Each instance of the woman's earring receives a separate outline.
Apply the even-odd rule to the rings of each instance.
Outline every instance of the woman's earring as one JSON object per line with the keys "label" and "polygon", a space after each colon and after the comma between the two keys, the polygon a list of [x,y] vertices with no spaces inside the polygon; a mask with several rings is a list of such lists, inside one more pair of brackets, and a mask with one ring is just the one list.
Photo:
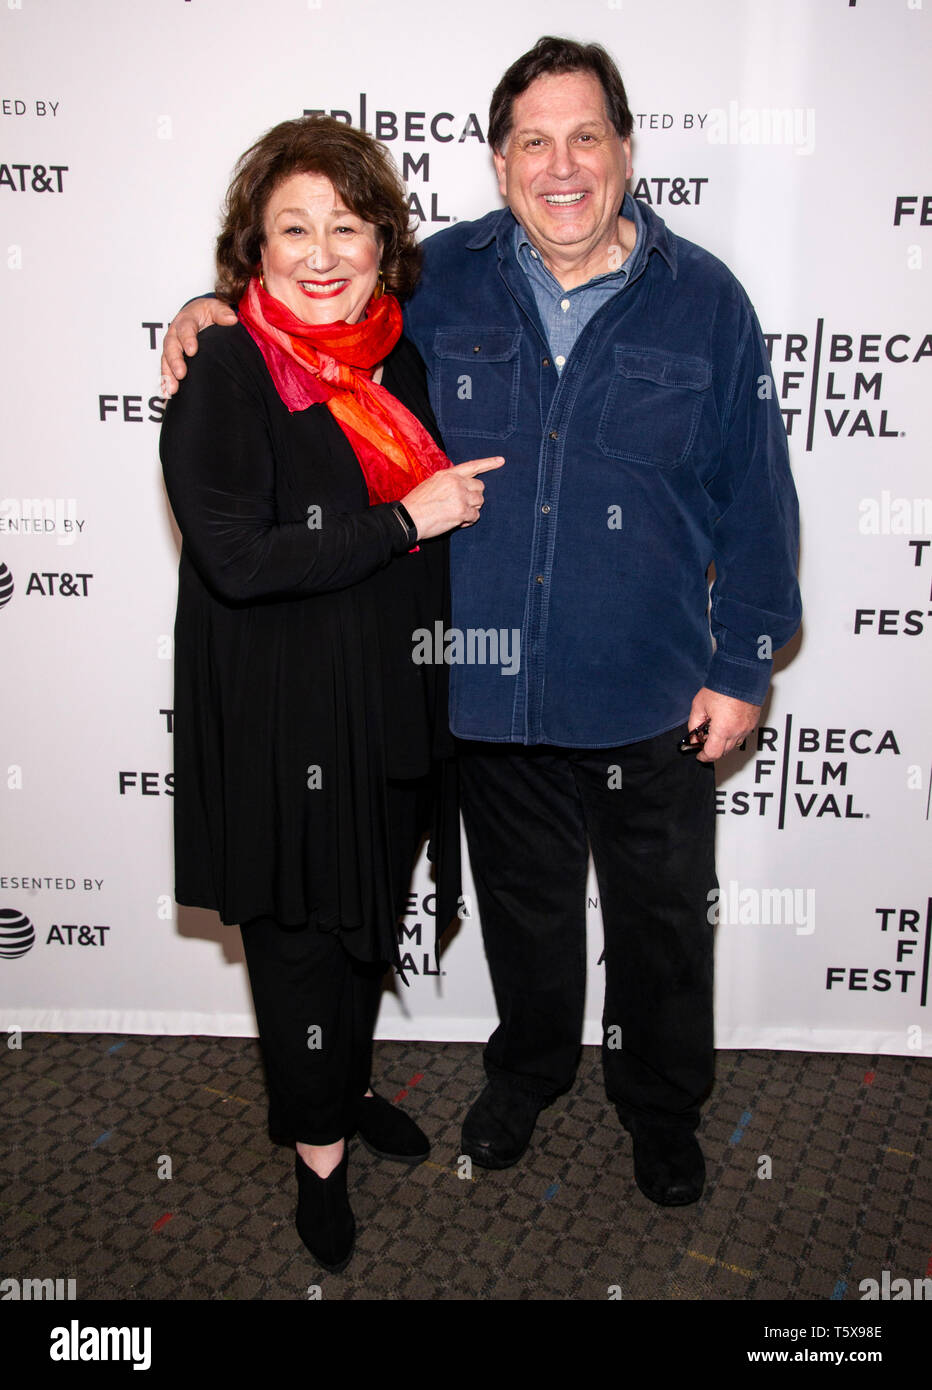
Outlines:
{"label": "woman's earring", "polygon": [[384,274],[380,267],[378,274],[377,284],[373,292],[373,299],[380,299],[385,292]]}

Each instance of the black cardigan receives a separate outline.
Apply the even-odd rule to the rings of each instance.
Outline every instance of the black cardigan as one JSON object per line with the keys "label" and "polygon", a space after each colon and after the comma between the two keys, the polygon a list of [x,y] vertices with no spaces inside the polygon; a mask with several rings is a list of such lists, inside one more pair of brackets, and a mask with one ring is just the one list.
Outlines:
{"label": "black cardigan", "polygon": [[[309,921],[340,932],[351,953],[365,960],[398,960],[391,869],[391,833],[384,793],[386,778],[434,777],[433,853],[439,859],[438,920],[441,930],[455,910],[459,884],[458,820],[451,770],[445,666],[413,664],[413,631],[449,621],[447,539],[429,540],[409,554],[405,534],[389,505],[370,506],[362,470],[344,434],[323,404],[291,414],[280,399],[258,348],[242,325],[203,331],[178,394],[165,410],[160,448],[167,489],[183,539],[175,636],[175,883],[178,903],[218,910],[225,924],[265,915],[295,926]],[[382,383],[439,439],[418,353],[402,338],[385,362]]]}

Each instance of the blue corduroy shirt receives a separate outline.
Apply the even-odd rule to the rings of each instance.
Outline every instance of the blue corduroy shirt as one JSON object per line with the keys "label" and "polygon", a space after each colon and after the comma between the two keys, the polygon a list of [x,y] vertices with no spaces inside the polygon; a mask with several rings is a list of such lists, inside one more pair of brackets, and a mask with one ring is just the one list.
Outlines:
{"label": "blue corduroy shirt", "polygon": [[[604,748],[648,738],[682,724],[701,686],[754,703],[762,702],[769,683],[772,654],[792,637],[801,619],[796,573],[798,514],[784,427],[760,328],[744,289],[720,260],[670,231],[649,206],[635,208],[628,194],[621,212],[643,225],[643,242],[622,292],[609,296],[584,324],[558,373],[532,287],[517,258],[514,217],[507,209],[441,231],[425,241],[423,277],[406,310],[406,328],[427,363],[431,398],[452,461],[502,454],[505,467],[483,475],[487,494],[479,523],[452,536],[453,627],[465,634],[463,651],[492,653],[468,633],[520,633],[520,661],[465,660],[452,666],[450,715],[453,733],[470,740]],[[709,605],[708,573],[714,563],[715,581]]]}

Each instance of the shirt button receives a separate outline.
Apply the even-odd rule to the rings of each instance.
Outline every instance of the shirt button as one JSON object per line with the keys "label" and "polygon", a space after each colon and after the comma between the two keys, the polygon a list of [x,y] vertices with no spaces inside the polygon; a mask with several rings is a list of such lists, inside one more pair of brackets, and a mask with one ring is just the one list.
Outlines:
{"label": "shirt button", "polygon": [[569,299],[565,298],[561,301],[560,307],[565,313],[570,307],[570,303]]}
{"label": "shirt button", "polygon": [[565,357],[561,355],[555,358],[555,362],[558,367],[562,367],[565,363]]}
{"label": "shirt button", "polygon": [[552,510],[549,504],[542,504],[541,509],[542,513],[547,514]]}
{"label": "shirt button", "polygon": [[554,430],[549,433],[549,439],[556,441],[559,437],[558,432]]}
{"label": "shirt button", "polygon": [[549,367],[550,363],[550,359],[545,357],[542,361],[542,366],[545,368]]}
{"label": "shirt button", "polygon": [[538,584],[544,584],[544,578],[541,574],[535,577]]}
{"label": "shirt button", "polygon": [[474,354],[475,353],[479,353],[481,350],[481,345],[476,345],[473,349]]}

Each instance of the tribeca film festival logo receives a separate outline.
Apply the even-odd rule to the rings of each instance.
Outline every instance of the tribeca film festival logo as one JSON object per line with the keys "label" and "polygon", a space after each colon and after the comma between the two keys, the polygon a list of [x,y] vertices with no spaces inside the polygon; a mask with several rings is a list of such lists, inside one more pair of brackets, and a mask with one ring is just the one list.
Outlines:
{"label": "tribeca film festival logo", "polygon": [[[794,726],[794,715],[786,714],[783,727],[761,725],[752,736],[756,744],[756,755],[747,770],[754,779],[751,789],[717,789],[716,798],[718,814],[775,818],[778,830],[784,829],[788,819],[817,821],[827,816],[843,821],[868,819],[870,813],[861,807],[848,779],[866,757],[900,757],[901,752],[895,731],[858,728]],[[907,788],[922,790],[922,768],[912,764],[907,770]]]}
{"label": "tribeca film festival logo", "polygon": [[[923,907],[883,906],[873,908],[872,921],[880,936],[884,964],[830,964],[825,969],[824,989],[828,992],[907,994],[918,1007],[927,1007],[932,935],[932,897]],[[732,879],[725,886],[708,891],[707,919],[711,925],[792,927],[797,936],[811,936],[815,930],[815,890],[798,888],[747,887]],[[911,1050],[922,1051],[924,1031],[918,1023],[907,1026],[907,1045]]]}
{"label": "tribeca film festival logo", "polygon": [[[35,571],[30,573],[25,590],[25,597],[64,598],[87,598],[90,592],[89,584],[95,575],[91,572],[39,572]],[[0,608],[5,607],[11,600],[16,590],[12,573],[4,563],[0,563]]]}
{"label": "tribeca film festival logo", "polygon": [[[764,333],[788,437],[795,441],[805,438],[805,451],[810,452],[818,431],[822,438],[900,439],[906,437],[881,403],[885,376],[894,371],[932,359],[932,333],[921,337],[905,332],[825,332],[825,318],[818,317],[814,332]],[[768,394],[772,388],[768,378],[761,378],[760,391]]]}
{"label": "tribeca film festival logo", "polygon": [[[413,110],[370,109],[369,94],[360,92],[356,109],[304,108],[303,115],[327,115],[368,132],[381,142],[390,146],[399,140],[410,145],[423,145],[430,141],[441,147],[454,142],[461,145],[471,140],[486,145],[486,138],[477,114],[473,111],[462,117],[447,111],[431,113]],[[411,214],[422,224],[446,224],[457,220],[455,216],[441,211],[438,193],[425,187],[419,192],[410,190],[410,180],[417,176],[423,186],[430,183],[431,152],[427,150],[402,150],[399,161],[402,178],[409,187],[408,204]]]}
{"label": "tribeca film festival logo", "polygon": [[[907,995],[920,1007],[927,1007],[932,937],[932,896],[924,906],[877,906],[872,909],[870,920],[880,936],[878,944],[884,948],[883,965],[848,964],[828,965],[823,988],[829,992],[865,993],[870,992]],[[924,1044],[921,1025],[913,1023],[907,1027],[907,1045],[911,1051],[921,1051]]]}
{"label": "tribeca film festival logo", "polygon": [[[923,570],[922,574],[914,578],[922,584],[923,595],[918,602],[932,604],[932,577],[930,577],[926,596],[926,579],[932,568],[932,498],[892,498],[888,492],[883,492],[880,498],[862,499],[859,505],[859,532],[868,535],[888,534],[901,535],[926,531],[930,539],[908,539],[901,554],[908,570]],[[931,629],[927,620],[932,619],[932,607],[910,608],[868,606],[862,602],[853,610],[853,636],[916,637]]]}
{"label": "tribeca film festival logo", "polygon": [[461,665],[500,665],[502,675],[516,676],[520,668],[520,629],[473,629],[444,628],[442,621],[436,620],[432,629],[418,628],[412,632],[412,662],[417,665],[434,664]]}
{"label": "tribeca film festival logo", "polygon": [[84,531],[87,520],[78,517],[76,498],[0,498],[0,535],[55,535],[58,546],[71,546]]}
{"label": "tribeca film festival logo", "polygon": [[[97,394],[98,422],[123,424],[146,423],[161,424],[168,402],[158,395],[146,396],[142,393],[119,393],[108,392]],[[139,327],[145,332],[148,349],[156,352],[159,348],[162,331],[166,328],[170,319],[163,321],[146,320],[140,322]]]}
{"label": "tribeca film festival logo", "polygon": [[[151,797],[164,795],[174,797],[174,773],[142,770],[130,770],[122,769],[117,772],[119,796],[124,797],[128,796]],[[168,735],[173,735],[173,726],[174,712],[172,708],[158,708],[158,715]]]}
{"label": "tribeca film festival logo", "polygon": [[[428,942],[434,943],[436,936],[435,922],[436,914],[436,894],[432,892],[423,895],[418,904],[418,895],[414,892],[409,892],[403,913],[397,924],[397,940],[401,957],[399,964],[395,966],[395,972],[421,976],[437,976],[447,973],[440,968],[436,947],[429,951],[425,949],[422,939],[424,924],[422,918],[431,919],[427,935]],[[413,953],[415,946],[420,952],[420,968]],[[412,922],[405,920],[413,916],[418,919]],[[463,914],[461,897],[461,915],[469,916],[468,911]]]}
{"label": "tribeca film festival logo", "polygon": [[[446,971],[440,968],[438,948],[435,944],[430,952],[425,950],[422,938],[424,924],[420,919],[410,923],[403,919],[421,916],[432,919],[428,933],[428,940],[433,944],[436,939],[436,893],[428,892],[421,897],[419,908],[417,893],[411,892],[408,896],[406,908],[397,924],[396,934],[400,953],[404,952],[395,968],[396,974],[409,974],[415,976],[436,976],[445,975]],[[456,916],[459,921],[472,921],[473,915],[470,898],[460,894],[456,909]],[[414,946],[421,952],[419,966],[413,953]]]}

